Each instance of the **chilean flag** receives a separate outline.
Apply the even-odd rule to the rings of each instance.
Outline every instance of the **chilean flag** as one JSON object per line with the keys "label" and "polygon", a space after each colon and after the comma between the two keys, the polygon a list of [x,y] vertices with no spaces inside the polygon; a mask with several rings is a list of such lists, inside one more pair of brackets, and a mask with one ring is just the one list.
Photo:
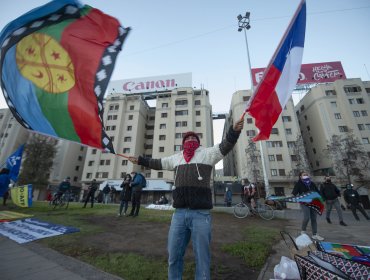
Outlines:
{"label": "chilean flag", "polygon": [[255,126],[259,129],[259,133],[252,141],[256,141],[269,139],[272,128],[276,122],[283,109],[290,97],[296,85],[298,79],[302,61],[305,36],[306,20],[306,5],[305,0],[302,0],[299,5],[295,14],[280,43],[263,75],[262,79],[248,103],[245,111],[255,118]]}

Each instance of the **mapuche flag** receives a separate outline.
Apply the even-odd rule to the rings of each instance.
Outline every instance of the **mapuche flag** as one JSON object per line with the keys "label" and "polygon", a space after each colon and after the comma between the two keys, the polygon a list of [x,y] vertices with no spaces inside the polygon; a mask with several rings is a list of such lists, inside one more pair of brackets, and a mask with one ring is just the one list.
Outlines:
{"label": "mapuche flag", "polygon": [[114,67],[117,56],[130,29],[123,28],[118,20],[94,8],[82,4],[76,0],[55,0],[32,10],[9,23],[2,31],[0,35],[0,42],[1,54],[0,60],[1,84],[5,99],[15,118],[26,128],[44,134],[77,142],[114,153],[112,142],[104,130],[103,119],[103,98]]}

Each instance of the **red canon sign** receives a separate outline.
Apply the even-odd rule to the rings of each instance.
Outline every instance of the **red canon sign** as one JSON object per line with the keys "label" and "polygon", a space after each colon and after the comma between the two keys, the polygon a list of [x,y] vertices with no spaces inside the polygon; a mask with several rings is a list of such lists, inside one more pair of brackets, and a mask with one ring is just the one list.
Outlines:
{"label": "red canon sign", "polygon": [[[329,82],[333,82],[339,79],[347,79],[343,69],[342,65],[340,61],[335,62],[328,62],[308,64],[302,64],[299,77],[297,84],[322,83]],[[263,76],[263,71],[264,73],[265,68],[252,68],[253,85],[255,86],[259,83]]]}

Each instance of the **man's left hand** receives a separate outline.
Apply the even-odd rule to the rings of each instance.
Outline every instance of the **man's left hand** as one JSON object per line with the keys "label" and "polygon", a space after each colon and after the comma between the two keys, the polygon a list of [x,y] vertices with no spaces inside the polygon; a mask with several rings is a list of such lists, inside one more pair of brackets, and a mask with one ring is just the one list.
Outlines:
{"label": "man's left hand", "polygon": [[244,125],[244,118],[243,118],[241,119],[240,119],[234,124],[233,129],[235,131],[239,132],[243,129]]}

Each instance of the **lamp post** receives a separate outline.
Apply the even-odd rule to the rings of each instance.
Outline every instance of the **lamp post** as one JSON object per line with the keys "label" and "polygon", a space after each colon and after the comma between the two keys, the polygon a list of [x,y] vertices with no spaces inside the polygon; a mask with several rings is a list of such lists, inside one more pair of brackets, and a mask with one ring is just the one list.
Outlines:
{"label": "lamp post", "polygon": [[[250,59],[248,43],[247,34],[246,30],[248,30],[251,28],[250,21],[250,12],[247,11],[243,17],[240,13],[237,17],[238,21],[238,32],[244,31],[246,45],[247,55],[248,60],[250,77],[251,87],[251,97],[253,94],[254,90],[252,72]],[[265,162],[264,159],[262,142],[260,141],[259,140],[260,146],[261,161],[262,165],[263,173],[265,187],[266,197],[269,195],[269,185]]]}

